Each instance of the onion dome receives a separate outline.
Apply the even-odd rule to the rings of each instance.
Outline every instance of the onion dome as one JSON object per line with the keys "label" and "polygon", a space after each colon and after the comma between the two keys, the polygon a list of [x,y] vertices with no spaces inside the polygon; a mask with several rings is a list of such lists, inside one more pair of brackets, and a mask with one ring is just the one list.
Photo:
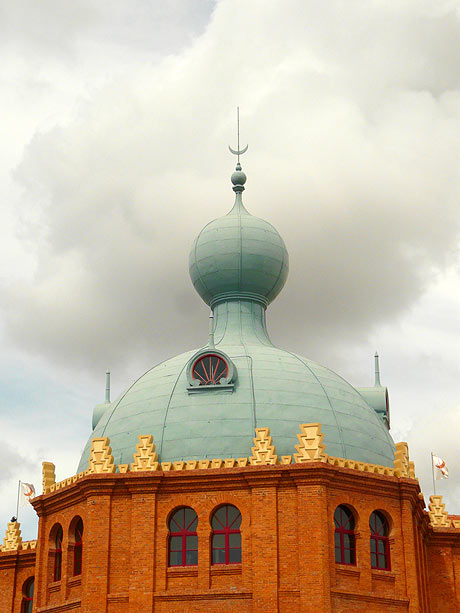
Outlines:
{"label": "onion dome", "polygon": [[265,220],[252,216],[243,205],[242,198],[246,177],[239,162],[231,178],[236,196],[234,206],[228,214],[207,224],[194,241],[189,258],[189,269],[192,282],[198,293],[207,304],[213,306],[219,302],[234,298],[245,298],[258,301],[266,306],[280,293],[287,279],[289,266],[289,257],[283,240],[277,230]]}
{"label": "onion dome", "polygon": [[80,460],[79,471],[86,470],[92,438],[109,437],[115,464],[131,463],[139,435],[152,434],[160,462],[169,462],[221,458],[249,457],[253,443],[254,428],[269,427],[278,455],[292,455],[298,442],[299,424],[320,422],[327,453],[332,456],[380,465],[393,466],[395,446],[388,431],[388,419],[382,419],[380,404],[373,406],[375,394],[361,393],[339,375],[307,358],[274,346],[268,335],[265,318],[267,305],[281,292],[288,274],[288,254],[282,238],[271,224],[248,213],[241,198],[246,179],[239,162],[231,179],[236,196],[233,208],[227,215],[208,224],[196,238],[190,253],[190,275],[195,288],[212,310],[209,342],[202,347],[173,357],[150,369],[113,402],[96,408],[93,421],[93,431]]}

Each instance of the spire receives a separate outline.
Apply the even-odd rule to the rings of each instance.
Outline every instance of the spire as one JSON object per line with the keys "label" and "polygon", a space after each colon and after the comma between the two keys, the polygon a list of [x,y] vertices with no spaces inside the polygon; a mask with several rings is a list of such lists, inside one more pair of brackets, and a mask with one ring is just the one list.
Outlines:
{"label": "spire", "polygon": [[239,119],[239,107],[237,107],[237,150],[232,149],[229,145],[229,148],[230,152],[238,156],[237,163],[237,165],[240,165],[240,155],[244,154],[247,150],[248,149],[248,145],[247,145],[242,149],[240,151],[240,140]]}
{"label": "spire", "polygon": [[239,107],[237,107],[237,149],[235,150],[229,146],[229,149],[232,154],[237,155],[237,164],[234,172],[231,177],[231,180],[234,186],[233,189],[237,194],[245,190],[244,185],[246,181],[246,176],[242,169],[240,162],[240,155],[244,154],[248,148],[248,144],[240,150],[240,141],[239,118]]}
{"label": "spire", "polygon": [[105,397],[105,401],[106,403],[110,403],[110,371],[111,370],[107,369],[106,374],[106,384]]}
{"label": "spire", "polygon": [[381,387],[380,376],[379,361],[379,357],[378,352],[376,352],[374,357],[375,363],[375,381],[374,386],[376,387]]}

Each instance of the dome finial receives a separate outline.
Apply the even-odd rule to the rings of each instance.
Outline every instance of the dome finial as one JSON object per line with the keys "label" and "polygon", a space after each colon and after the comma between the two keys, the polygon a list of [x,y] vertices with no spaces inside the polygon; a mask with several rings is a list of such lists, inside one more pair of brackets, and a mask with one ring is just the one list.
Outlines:
{"label": "dome finial", "polygon": [[244,154],[248,148],[248,144],[240,150],[240,141],[239,118],[239,107],[237,107],[237,150],[232,149],[229,145],[230,152],[238,156],[237,163],[235,171],[231,176],[231,180],[234,186],[233,189],[236,192],[242,192],[244,189],[244,184],[246,181],[246,175],[241,169],[240,159],[240,155]]}

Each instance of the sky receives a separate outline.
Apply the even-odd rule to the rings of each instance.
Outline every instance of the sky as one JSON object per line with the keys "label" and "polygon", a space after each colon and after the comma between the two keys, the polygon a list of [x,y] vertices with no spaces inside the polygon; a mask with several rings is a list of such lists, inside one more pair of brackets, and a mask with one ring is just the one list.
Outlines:
{"label": "sky", "polygon": [[[446,459],[451,478],[437,484],[450,512],[460,514],[460,358],[460,0],[328,0],[252,0],[243,4],[226,0],[172,0],[165,2],[106,0],[44,0],[40,3],[0,0],[0,117],[2,138],[0,142],[0,460],[0,529],[16,511],[17,480],[34,483],[41,492],[41,461],[54,461],[58,480],[74,474],[91,427],[92,408],[104,399],[105,369],[111,368],[113,398],[155,363],[207,342],[208,309],[195,292],[188,277],[188,252],[195,236],[207,222],[226,213],[234,203],[229,179],[235,165],[226,145],[236,146],[236,106],[240,107],[242,144],[250,143],[242,162],[248,178],[244,198],[247,209],[273,223],[283,236],[290,255],[290,275],[285,288],[266,314],[273,342],[332,368],[356,386],[373,385],[373,352],[380,351],[382,383],[389,387],[392,434],[395,441],[407,440],[426,501],[432,492],[430,451]],[[32,508],[19,510],[24,539],[36,537],[36,518]]]}

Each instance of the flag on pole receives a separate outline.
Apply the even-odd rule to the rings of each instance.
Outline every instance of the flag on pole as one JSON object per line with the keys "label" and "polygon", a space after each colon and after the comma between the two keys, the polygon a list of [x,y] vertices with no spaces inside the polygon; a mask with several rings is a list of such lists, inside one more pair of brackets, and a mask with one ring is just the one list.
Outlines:
{"label": "flag on pole", "polygon": [[435,480],[444,479],[448,479],[448,469],[444,460],[443,460],[437,456],[433,455],[432,457],[433,463],[433,468],[435,475]]}
{"label": "flag on pole", "polygon": [[35,497],[35,489],[33,484],[27,483],[20,481],[20,499],[20,507],[29,506],[31,499]]}

